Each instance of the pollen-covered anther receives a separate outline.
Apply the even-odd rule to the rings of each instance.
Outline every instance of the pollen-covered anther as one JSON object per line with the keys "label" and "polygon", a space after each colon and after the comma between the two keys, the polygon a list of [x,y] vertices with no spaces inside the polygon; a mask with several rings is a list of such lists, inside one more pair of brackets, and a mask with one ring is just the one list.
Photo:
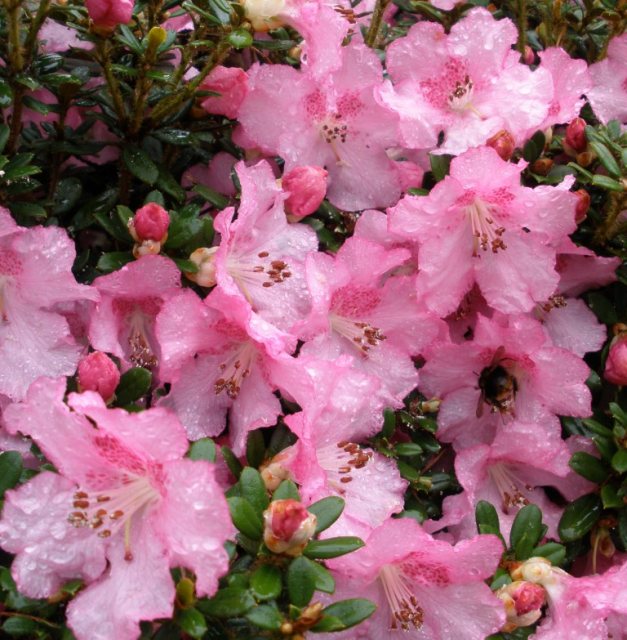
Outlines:
{"label": "pollen-covered anther", "polygon": [[219,365],[220,371],[224,374],[214,382],[214,388],[215,394],[217,395],[224,391],[228,397],[234,400],[238,397],[243,381],[250,375],[252,363],[255,356],[254,348],[248,343],[244,343],[228,360]]}
{"label": "pollen-covered anther", "polygon": [[502,237],[506,230],[503,226],[496,226],[495,220],[492,211],[493,207],[484,203],[477,198],[472,204],[467,207],[467,211],[474,239],[473,244],[473,256],[479,256],[478,251],[480,247],[484,252],[491,248],[492,252],[496,253],[500,250],[504,250],[508,247],[503,241]]}
{"label": "pollen-covered anther", "polygon": [[128,340],[130,348],[129,360],[137,367],[150,368],[157,366],[157,358],[153,353],[145,336],[142,331],[133,329],[130,334]]}
{"label": "pollen-covered anther", "polygon": [[341,316],[333,315],[331,319],[332,326],[335,331],[351,341],[362,353],[366,354],[373,348],[378,346],[383,341],[387,338],[380,329],[360,320],[356,322]]}
{"label": "pollen-covered anther", "polygon": [[541,305],[543,311],[548,312],[555,308],[563,308],[567,306],[567,302],[564,296],[558,295],[552,295],[546,302]]}
{"label": "pollen-covered anther", "polygon": [[411,591],[408,584],[408,579],[399,567],[394,565],[385,565],[381,570],[379,575],[391,612],[390,629],[408,631],[412,628],[417,629],[422,627],[424,619],[424,611],[419,605],[416,598]]}
{"label": "pollen-covered anther", "polygon": [[467,74],[462,81],[457,81],[454,88],[449,95],[447,101],[451,109],[456,111],[460,111],[470,107],[470,102],[472,98],[474,84]]}

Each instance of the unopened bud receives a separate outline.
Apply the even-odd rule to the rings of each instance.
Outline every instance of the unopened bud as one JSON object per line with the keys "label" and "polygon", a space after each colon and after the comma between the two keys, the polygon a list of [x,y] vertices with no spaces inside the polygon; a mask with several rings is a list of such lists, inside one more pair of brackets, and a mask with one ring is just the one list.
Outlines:
{"label": "unopened bud", "polygon": [[327,171],[321,167],[315,166],[295,167],[282,178],[282,189],[289,194],[285,202],[286,211],[298,220],[316,211],[324,198],[327,188]]}
{"label": "unopened bud", "polygon": [[85,5],[94,26],[101,34],[111,31],[119,24],[128,24],[132,17],[134,4],[134,0],[85,0]]}
{"label": "unopened bud", "polygon": [[525,45],[522,60],[526,65],[530,65],[534,64],[536,58],[534,50],[528,45]]}
{"label": "unopened bud", "polygon": [[524,561],[515,569],[511,573],[513,580],[522,580],[545,586],[547,582],[551,581],[554,571],[550,561],[542,557],[533,557]]}
{"label": "unopened bud", "polygon": [[202,100],[201,105],[206,113],[220,115],[233,119],[237,117],[241,105],[248,92],[248,75],[244,70],[236,67],[226,67],[218,65],[211,72],[198,88],[204,91],[210,91],[220,95],[208,96]]}
{"label": "unopened bud", "polygon": [[302,53],[302,48],[299,46],[295,46],[290,49],[289,48],[288,55],[289,57],[295,60],[300,61]]}
{"label": "unopened bud", "polygon": [[604,378],[611,383],[620,386],[627,386],[627,333],[621,333],[613,338],[611,342],[605,366],[604,374]]}
{"label": "unopened bud", "polygon": [[322,616],[323,605],[319,601],[308,606],[303,609],[299,618],[299,622],[303,625],[307,627],[313,626],[319,621]]}
{"label": "unopened bud", "polygon": [[420,408],[423,413],[434,413],[438,412],[441,405],[442,400],[438,398],[434,398],[429,400],[420,402]]}
{"label": "unopened bud", "polygon": [[128,223],[129,232],[136,242],[133,252],[136,258],[146,255],[154,255],[160,253],[161,247],[167,239],[170,217],[166,210],[156,203],[149,203],[137,211],[135,215]]}
{"label": "unopened bud", "polygon": [[501,130],[485,142],[489,146],[494,148],[500,157],[505,161],[509,161],[513,154],[515,147],[515,141],[511,133],[506,130]]}
{"label": "unopened bud", "polygon": [[190,256],[190,261],[197,265],[198,269],[197,273],[185,272],[185,277],[203,287],[213,287],[216,283],[215,254],[219,247],[206,248],[204,247],[195,250]]}
{"label": "unopened bud", "polygon": [[514,581],[498,590],[495,595],[503,601],[505,608],[507,621],[503,631],[510,632],[519,627],[529,626],[533,624],[541,617],[542,613],[541,609],[546,600],[546,593],[543,587],[537,584],[525,581]]}
{"label": "unopened bud", "polygon": [[148,34],[148,52],[154,52],[166,41],[167,37],[167,32],[164,28],[157,26],[151,28]]}
{"label": "unopened bud", "polygon": [[564,150],[573,157],[587,149],[587,141],[585,133],[586,122],[581,118],[577,117],[570,122],[567,127],[564,139]]}
{"label": "unopened bud", "polygon": [[594,160],[596,156],[592,152],[588,151],[584,151],[576,155],[575,161],[582,167],[585,168],[589,166]]}
{"label": "unopened bud", "polygon": [[545,158],[540,158],[534,162],[532,164],[530,168],[532,172],[538,175],[547,176],[553,166],[553,160],[549,158],[543,157]]}
{"label": "unopened bud", "polygon": [[251,23],[255,31],[264,32],[278,28],[284,24],[284,21],[277,16],[285,10],[286,0],[242,0],[246,17]]}
{"label": "unopened bud", "polygon": [[114,399],[116,389],[120,381],[120,373],[118,368],[112,360],[103,352],[96,351],[89,354],[79,362],[78,369],[78,382],[79,390],[84,391],[97,391],[107,403]]}
{"label": "unopened bud", "polygon": [[308,512],[301,502],[291,499],[273,501],[263,515],[264,519],[264,542],[271,552],[295,556],[301,555],[303,550],[315,533],[317,519],[315,515]]}
{"label": "unopened bud", "polygon": [[577,206],[576,204],[575,219],[576,223],[579,224],[585,220],[590,206],[591,199],[589,193],[584,189],[580,189],[574,192],[578,199]]}
{"label": "unopened bud", "polygon": [[281,453],[267,464],[260,467],[260,473],[265,485],[266,489],[271,492],[275,491],[282,482],[290,478],[290,473],[288,469],[284,467],[282,463],[277,458],[281,455]]}

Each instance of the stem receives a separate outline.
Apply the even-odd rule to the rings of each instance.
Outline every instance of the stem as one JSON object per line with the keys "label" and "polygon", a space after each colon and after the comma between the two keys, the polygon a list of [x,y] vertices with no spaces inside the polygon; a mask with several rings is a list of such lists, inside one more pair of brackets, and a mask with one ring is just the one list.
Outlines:
{"label": "stem", "polygon": [[605,218],[603,222],[598,228],[594,237],[595,244],[603,244],[615,235],[617,224],[618,219],[624,208],[625,203],[627,199],[627,193],[612,192],[609,195]]}
{"label": "stem", "polygon": [[368,31],[365,38],[365,44],[374,49],[379,32],[384,12],[391,0],[376,0],[376,2]]}
{"label": "stem", "polygon": [[9,31],[8,35],[9,43],[10,82],[14,100],[13,109],[10,126],[10,133],[6,148],[6,153],[10,154],[14,152],[17,146],[18,139],[22,128],[22,114],[23,106],[22,102],[25,92],[25,87],[16,81],[16,77],[24,70],[24,58],[20,38],[21,16],[22,15],[21,4],[19,0],[11,4],[5,1],[5,5],[7,9],[7,15]]}
{"label": "stem", "polygon": [[517,0],[518,8],[517,15],[518,13],[518,32],[519,30],[518,46],[521,56],[524,56],[525,52],[526,40],[527,16],[527,7],[526,0]]}
{"label": "stem", "polygon": [[14,617],[26,619],[34,621],[52,628],[56,629],[60,628],[59,625],[53,623],[43,618],[11,611],[0,611],[0,617],[5,617],[9,618]]}
{"label": "stem", "polygon": [[110,59],[111,48],[107,39],[99,39],[96,45],[97,51],[97,59],[103,69],[105,80],[113,101],[113,105],[121,125],[124,126],[127,121],[127,116],[123,98],[119,85],[111,66],[111,57]]}
{"label": "stem", "polygon": [[51,1],[52,0],[42,0],[39,5],[37,12],[32,22],[25,41],[24,49],[31,60],[37,43],[37,37],[40,29],[47,16]]}

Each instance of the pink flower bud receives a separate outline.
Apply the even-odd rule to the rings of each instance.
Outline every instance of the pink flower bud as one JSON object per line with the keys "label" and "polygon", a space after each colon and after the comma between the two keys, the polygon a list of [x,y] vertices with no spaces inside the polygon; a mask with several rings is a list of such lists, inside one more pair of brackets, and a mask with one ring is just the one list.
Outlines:
{"label": "pink flower bud", "polygon": [[524,49],[524,53],[522,57],[524,64],[529,65],[534,64],[536,58],[534,50],[528,45],[525,45]]}
{"label": "pink flower bud", "polygon": [[627,333],[621,333],[612,340],[605,366],[604,378],[613,384],[621,386],[627,386]]}
{"label": "pink flower bud", "polygon": [[587,141],[585,133],[586,121],[579,117],[572,120],[567,126],[564,141],[564,149],[572,156],[585,151],[587,147]]}
{"label": "pink flower bud", "polygon": [[324,198],[327,188],[327,171],[321,167],[313,166],[295,167],[282,178],[283,191],[290,193],[285,203],[286,211],[298,219],[302,218],[316,211]]}
{"label": "pink flower bud", "polygon": [[103,352],[96,351],[91,353],[81,360],[78,366],[78,384],[80,389],[98,392],[106,402],[112,401],[113,397],[120,380],[120,373],[114,362]]}
{"label": "pink flower bud", "polygon": [[584,189],[580,189],[574,192],[578,199],[577,206],[576,204],[575,219],[576,223],[579,224],[587,217],[587,213],[589,209],[591,200],[589,193]]}
{"label": "pink flower bud", "polygon": [[89,15],[95,26],[101,29],[113,30],[118,24],[128,24],[132,17],[134,2],[133,0],[85,0],[85,4],[87,8]]}
{"label": "pink flower bud", "polygon": [[519,627],[524,627],[535,623],[542,615],[541,609],[546,600],[546,593],[544,588],[540,585],[525,581],[519,580],[506,585],[497,591],[496,594],[504,603],[507,619],[504,631],[510,632]]}
{"label": "pink flower bud", "polygon": [[247,84],[248,78],[246,72],[239,68],[233,67],[216,66],[200,86],[201,90],[219,93],[219,96],[208,96],[200,104],[207,113],[226,116],[232,119],[237,118],[239,108],[247,94],[248,90]]}
{"label": "pink flower bud", "polygon": [[129,223],[129,229],[134,238],[139,242],[147,240],[152,240],[156,242],[163,243],[167,238],[167,233],[170,221],[169,213],[162,207],[155,203],[150,203],[137,210],[136,214]]}
{"label": "pink flower bud", "polygon": [[190,272],[184,272],[187,278],[201,286],[206,287],[211,287],[216,285],[216,278],[215,255],[219,247],[214,247],[210,248],[202,247],[194,251],[189,257],[190,261],[197,265],[198,271],[194,273]]}
{"label": "pink flower bud", "polygon": [[264,519],[264,543],[273,553],[281,553],[292,556],[300,556],[302,551],[314,535],[316,526],[316,516],[308,512],[306,508],[298,501],[291,499],[273,501],[263,515]]}
{"label": "pink flower bud", "polygon": [[516,145],[513,136],[506,130],[501,130],[485,142],[487,145],[495,149],[500,157],[505,161],[509,161],[513,154]]}

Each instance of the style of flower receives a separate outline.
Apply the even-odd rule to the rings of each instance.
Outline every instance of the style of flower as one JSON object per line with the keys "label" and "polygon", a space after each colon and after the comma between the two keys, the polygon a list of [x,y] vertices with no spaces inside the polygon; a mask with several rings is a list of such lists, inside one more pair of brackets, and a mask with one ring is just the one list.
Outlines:
{"label": "style of flower", "polygon": [[492,147],[483,147],[468,151],[452,161],[449,175],[425,197],[407,196],[389,212],[391,230],[417,242],[419,253],[418,293],[428,308],[442,316],[455,311],[464,296],[476,282],[490,307],[505,313],[529,311],[539,302],[547,300],[555,291],[559,278],[555,265],[557,244],[575,229],[574,214],[578,198],[561,185],[557,187],[542,186],[532,189],[519,185],[524,162],[517,165],[503,161]]}
{"label": "style of flower", "polygon": [[393,113],[375,102],[373,90],[383,82],[381,64],[375,53],[363,44],[354,42],[333,52],[341,61],[340,68],[319,78],[310,67],[298,71],[286,65],[254,65],[249,72],[249,92],[240,109],[239,117],[246,139],[268,154],[277,154],[285,160],[285,170],[289,171],[298,166],[321,166],[329,173],[328,199],[339,208],[352,211],[395,204],[400,194],[400,180],[394,163],[388,156],[385,150],[397,144],[396,118]]}
{"label": "style of flower", "polygon": [[71,270],[76,255],[74,245],[64,230],[57,227],[20,228],[13,220],[8,210],[0,207],[0,392],[15,400],[21,400],[32,382],[42,375],[73,375],[83,349],[74,341],[67,319],[61,314],[61,306],[67,311],[81,301],[96,301],[99,296],[95,289],[77,283]]}
{"label": "style of flower", "polygon": [[16,555],[12,570],[18,589],[27,596],[40,598],[54,595],[66,580],[80,578],[88,584],[67,607],[67,621],[78,640],[135,640],[139,635],[139,621],[172,616],[175,592],[170,572],[171,567],[184,567],[194,572],[197,594],[210,596],[216,591],[219,577],[228,569],[228,556],[222,545],[234,533],[225,499],[214,477],[213,465],[205,461],[193,461],[183,457],[189,445],[183,429],[174,415],[160,408],[130,414],[120,409],[108,409],[95,391],[69,395],[67,406],[63,401],[66,380],[41,378],[30,386],[26,402],[10,406],[4,413],[8,430],[31,436],[59,473],[43,472],[19,488],[8,492],[0,526],[0,543],[4,549]]}
{"label": "style of flower", "polygon": [[[552,75],[542,67],[532,72],[529,67],[518,62],[519,54],[511,49],[517,38],[517,29],[509,19],[497,20],[485,8],[474,8],[464,18],[455,23],[447,36],[442,25],[433,22],[421,21],[412,26],[406,36],[396,40],[387,48],[386,65],[392,81],[377,92],[379,100],[400,115],[400,136],[405,147],[423,149],[437,149],[438,153],[458,154],[472,147],[480,146],[501,130],[507,130],[520,145],[529,131],[536,131],[547,116],[553,95]],[[438,147],[438,135],[444,131],[444,142]]]}

